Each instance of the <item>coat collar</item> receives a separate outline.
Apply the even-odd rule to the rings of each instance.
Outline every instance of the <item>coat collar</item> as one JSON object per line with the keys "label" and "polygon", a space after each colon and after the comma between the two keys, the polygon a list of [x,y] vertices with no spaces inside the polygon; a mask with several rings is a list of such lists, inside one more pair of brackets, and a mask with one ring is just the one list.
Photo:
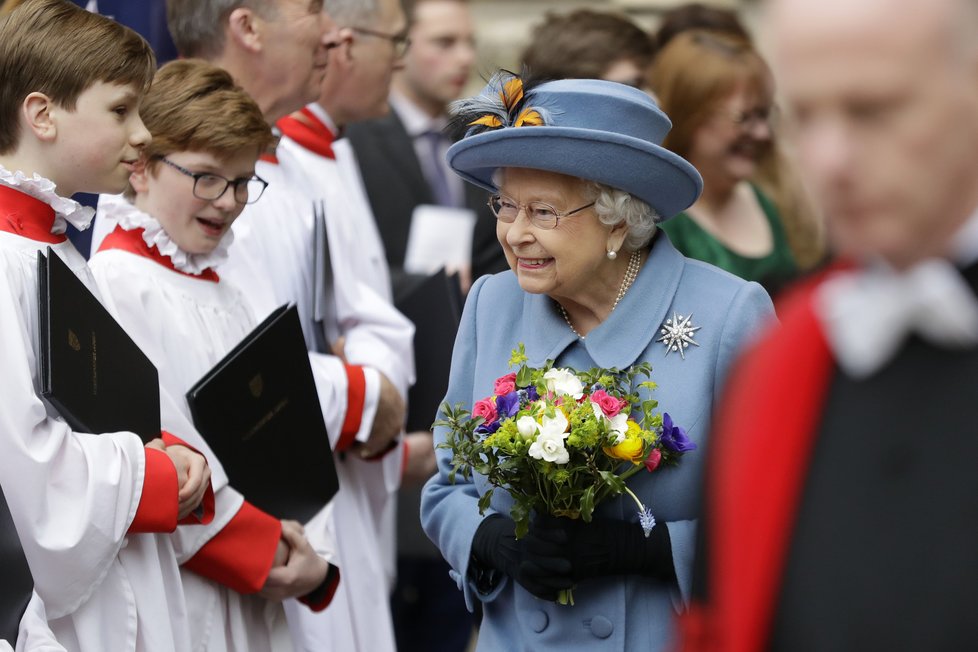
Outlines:
{"label": "coat collar", "polygon": [[[652,342],[669,313],[685,266],[685,260],[666,237],[656,233],[650,253],[635,281],[616,308],[604,322],[590,332],[582,344],[597,367],[623,369],[635,363]],[[529,366],[539,367],[548,359],[555,360],[578,339],[564,320],[552,299],[544,294],[525,294],[524,299],[524,316],[520,340],[525,343]],[[651,318],[636,319],[637,314],[650,315]]]}

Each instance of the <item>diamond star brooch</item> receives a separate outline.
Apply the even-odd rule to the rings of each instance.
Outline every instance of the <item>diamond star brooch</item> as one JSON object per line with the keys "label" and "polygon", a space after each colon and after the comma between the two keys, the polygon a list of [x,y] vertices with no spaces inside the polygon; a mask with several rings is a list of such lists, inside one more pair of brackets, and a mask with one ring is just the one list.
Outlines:
{"label": "diamond star brooch", "polygon": [[699,346],[694,340],[695,333],[702,327],[693,326],[691,320],[693,315],[685,316],[674,312],[672,318],[666,320],[662,325],[660,331],[662,336],[656,341],[665,344],[667,356],[670,352],[678,352],[682,359],[685,359],[685,351],[690,345]]}

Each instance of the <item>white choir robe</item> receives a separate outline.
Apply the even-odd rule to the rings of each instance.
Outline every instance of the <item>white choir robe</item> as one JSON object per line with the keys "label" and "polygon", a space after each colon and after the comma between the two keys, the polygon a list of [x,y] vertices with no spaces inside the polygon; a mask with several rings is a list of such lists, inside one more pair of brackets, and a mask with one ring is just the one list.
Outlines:
{"label": "white choir robe", "polygon": [[[270,184],[259,202],[249,206],[234,224],[235,241],[221,273],[243,289],[259,316],[286,302],[296,302],[309,349],[315,352],[318,326],[314,318],[315,269],[313,201],[323,201],[332,268],[334,307],[326,340],[335,334],[344,337],[347,362],[382,372],[403,395],[414,380],[413,325],[393,307],[385,256],[368,207],[349,192],[348,179],[334,161],[312,153],[285,137],[277,148],[278,163],[260,161],[256,172]],[[286,609],[297,647],[304,650],[334,650],[340,652],[393,652],[395,646],[388,597],[394,577],[394,508],[401,470],[402,452],[399,447],[378,461],[364,461],[353,455],[336,456],[341,489],[334,501],[332,523],[344,576],[330,609],[314,614],[288,603]],[[347,384],[342,362],[332,355],[313,353],[311,358],[331,443],[335,448],[347,410]],[[363,441],[371,428],[377,393],[371,395],[369,382],[358,440]],[[321,515],[308,525],[307,532],[316,527]]]}
{"label": "white choir robe", "polygon": [[[97,289],[84,260],[69,241],[51,245],[0,231],[0,384],[0,480],[35,581],[35,591],[44,599],[49,624],[58,641],[71,651],[189,650],[189,625],[176,556],[169,536],[157,534],[127,534],[141,497],[146,455],[141,439],[132,433],[83,434],[72,431],[56,411],[40,398],[37,358],[38,316],[37,253],[49,246],[97,296]],[[164,419],[164,428],[198,446],[180,422]]]}
{"label": "white choir robe", "polygon": [[[110,249],[96,253],[90,260],[90,265],[108,308],[159,369],[161,386],[180,398],[257,325],[253,312],[240,292],[224,280],[217,283],[181,274],[147,258],[125,251]],[[254,595],[244,595],[181,567],[190,616],[192,636],[196,650],[237,652],[293,649],[282,605]],[[227,485],[217,495],[218,515],[226,523],[242,504],[242,496]],[[318,553],[331,563],[338,565],[332,540],[327,531],[311,541]],[[181,561],[188,559],[218,530],[206,528],[206,538],[187,548]],[[102,197],[100,201],[100,216],[105,204],[125,201],[115,197]],[[191,419],[188,404],[181,398],[179,404],[186,417]]]}
{"label": "white choir robe", "polygon": [[8,641],[0,638],[0,652],[65,652],[65,648],[56,640],[48,624],[43,602],[35,591],[29,603],[26,610],[21,619],[16,643],[16,647],[12,647]]}
{"label": "white choir robe", "polygon": [[[96,253],[90,260],[90,266],[101,291],[105,305],[159,370],[161,387],[180,397],[250,330],[253,318],[233,293],[215,284],[182,276],[154,262],[126,252],[112,250]],[[242,595],[181,567],[180,572],[188,605],[193,649],[213,651],[291,649],[281,606],[256,596]],[[242,505],[244,499],[228,484],[216,494],[218,522],[226,524]],[[221,527],[198,528],[196,540],[181,548],[181,563],[190,559]],[[285,635],[286,647],[273,647],[277,633]],[[186,400],[180,400],[181,410],[190,418]]]}

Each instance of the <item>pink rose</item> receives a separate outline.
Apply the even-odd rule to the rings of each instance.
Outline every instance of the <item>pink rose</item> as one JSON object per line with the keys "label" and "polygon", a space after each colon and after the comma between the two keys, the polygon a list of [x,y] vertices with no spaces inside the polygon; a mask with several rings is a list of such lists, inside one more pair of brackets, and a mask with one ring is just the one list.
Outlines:
{"label": "pink rose", "polygon": [[595,391],[590,395],[590,400],[599,406],[606,417],[611,418],[619,414],[623,408],[627,405],[626,401],[609,395],[604,389]]}
{"label": "pink rose", "polygon": [[498,417],[495,405],[489,397],[478,401],[474,404],[472,412],[473,417],[484,417],[484,422],[488,424],[494,422]]}
{"label": "pink rose", "polygon": [[494,394],[498,396],[502,396],[516,390],[516,373],[509,373],[497,379],[494,385]]}
{"label": "pink rose", "polygon": [[653,448],[645,459],[644,464],[649,473],[655,471],[658,467],[661,461],[662,456],[660,450],[657,448]]}

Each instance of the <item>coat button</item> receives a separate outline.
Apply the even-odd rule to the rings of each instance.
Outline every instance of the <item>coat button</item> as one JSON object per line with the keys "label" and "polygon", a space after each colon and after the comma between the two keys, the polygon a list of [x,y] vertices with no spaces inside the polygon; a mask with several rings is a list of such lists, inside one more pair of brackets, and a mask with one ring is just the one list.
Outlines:
{"label": "coat button", "polygon": [[534,632],[539,633],[545,630],[549,622],[549,618],[546,612],[539,610],[529,615],[529,625]]}
{"label": "coat button", "polygon": [[599,615],[591,619],[591,633],[595,636],[602,639],[608,638],[613,632],[613,625],[611,621],[605,617]]}

